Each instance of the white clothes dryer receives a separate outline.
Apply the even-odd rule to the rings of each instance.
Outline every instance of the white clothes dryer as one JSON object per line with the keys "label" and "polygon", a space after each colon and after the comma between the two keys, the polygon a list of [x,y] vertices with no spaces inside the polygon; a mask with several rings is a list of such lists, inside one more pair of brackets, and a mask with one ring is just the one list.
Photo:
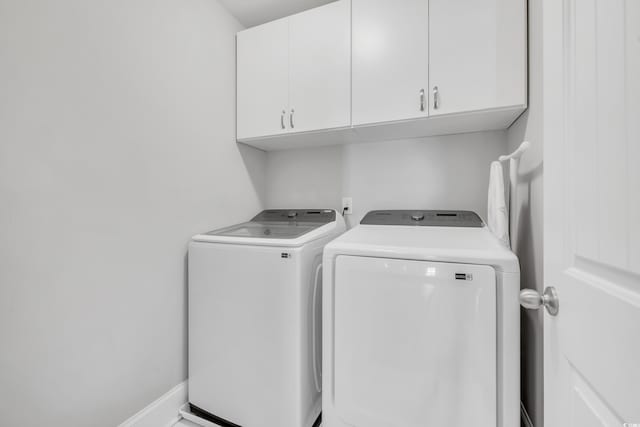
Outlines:
{"label": "white clothes dryer", "polygon": [[324,251],[323,308],[323,427],[514,427],[520,425],[520,352],[519,265],[517,257],[489,231],[477,214],[467,211],[372,211],[367,214],[360,224],[328,244]]}
{"label": "white clothes dryer", "polygon": [[193,237],[189,247],[189,400],[191,413],[210,423],[223,426],[262,427],[311,427],[318,422],[321,409],[321,273],[322,251],[326,243],[345,231],[344,218],[333,209],[306,210],[265,210],[248,222]]}

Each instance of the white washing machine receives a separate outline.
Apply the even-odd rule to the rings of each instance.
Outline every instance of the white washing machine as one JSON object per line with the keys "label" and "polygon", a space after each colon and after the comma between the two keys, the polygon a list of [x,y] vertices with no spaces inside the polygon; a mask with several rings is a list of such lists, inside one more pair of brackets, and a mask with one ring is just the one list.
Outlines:
{"label": "white washing machine", "polygon": [[249,222],[195,236],[189,247],[189,399],[191,414],[221,426],[264,427],[312,427],[319,417],[321,409],[321,274],[322,251],[326,243],[345,231],[344,219],[332,209],[317,210],[265,210]]}
{"label": "white washing machine", "polygon": [[515,427],[520,425],[519,318],[519,265],[517,257],[496,239],[475,213],[466,211],[374,211],[367,214],[360,224],[328,244],[324,253],[323,306],[323,427]]}

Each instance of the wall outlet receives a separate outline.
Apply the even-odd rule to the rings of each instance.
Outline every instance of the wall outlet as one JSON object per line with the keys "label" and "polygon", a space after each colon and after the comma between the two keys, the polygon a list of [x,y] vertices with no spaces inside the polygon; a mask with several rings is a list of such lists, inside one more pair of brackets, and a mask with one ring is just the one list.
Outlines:
{"label": "wall outlet", "polygon": [[342,200],[342,211],[344,215],[351,215],[353,212],[353,202],[352,197],[343,197]]}

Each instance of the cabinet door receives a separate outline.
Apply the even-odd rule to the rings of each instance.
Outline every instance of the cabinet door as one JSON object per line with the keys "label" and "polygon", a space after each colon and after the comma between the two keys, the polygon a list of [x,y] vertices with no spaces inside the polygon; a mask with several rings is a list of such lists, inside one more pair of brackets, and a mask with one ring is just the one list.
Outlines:
{"label": "cabinet door", "polygon": [[437,115],[526,104],[526,0],[430,0],[429,24],[430,38],[430,68],[429,115]]}
{"label": "cabinet door", "polygon": [[240,32],[237,36],[237,136],[238,140],[278,134],[286,132],[286,124],[285,115],[288,108],[288,38],[289,28],[288,19],[283,19]]}
{"label": "cabinet door", "polygon": [[290,17],[289,53],[290,57],[290,107],[288,119],[293,131],[307,131],[349,126],[351,122],[350,87],[351,83],[350,64],[350,0],[343,0],[301,13]]}
{"label": "cabinet door", "polygon": [[423,117],[428,115],[427,101],[421,93],[428,90],[428,47],[429,2],[425,0],[352,0],[353,72],[352,86],[353,118],[353,125],[400,120]]}

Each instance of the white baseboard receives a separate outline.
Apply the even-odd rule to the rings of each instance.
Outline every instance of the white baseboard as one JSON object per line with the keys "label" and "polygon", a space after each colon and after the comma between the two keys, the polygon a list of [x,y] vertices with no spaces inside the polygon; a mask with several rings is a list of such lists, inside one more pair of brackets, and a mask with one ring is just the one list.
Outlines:
{"label": "white baseboard", "polygon": [[127,420],[117,427],[168,427],[172,426],[182,418],[179,412],[180,408],[187,402],[187,381],[184,381],[170,390],[158,399]]}

